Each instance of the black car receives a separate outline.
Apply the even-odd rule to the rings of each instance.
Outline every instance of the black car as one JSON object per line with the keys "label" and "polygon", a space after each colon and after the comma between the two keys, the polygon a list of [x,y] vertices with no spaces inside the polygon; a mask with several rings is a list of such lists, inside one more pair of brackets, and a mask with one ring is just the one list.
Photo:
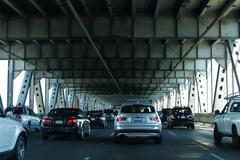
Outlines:
{"label": "black car", "polygon": [[160,116],[162,122],[167,122],[167,118],[170,114],[171,113],[171,109],[169,108],[166,108],[162,109],[162,110],[159,116]]}
{"label": "black car", "polygon": [[171,111],[171,112],[167,119],[168,123],[168,128],[172,128],[176,126],[186,126],[188,128],[194,129],[194,119],[193,114],[190,108],[191,107],[183,107],[185,108],[179,107],[174,107]]}
{"label": "black car", "polygon": [[105,128],[107,125],[107,123],[105,115],[103,111],[104,110],[98,110],[96,111],[88,111],[87,114],[88,118],[90,121],[90,125],[93,126],[99,126],[103,128]]}
{"label": "black car", "polygon": [[54,109],[49,112],[47,116],[42,119],[42,125],[41,123],[42,129],[42,133],[43,139],[48,139],[50,135],[63,134],[73,134],[79,136],[80,140],[84,138],[84,136],[89,136],[90,134],[90,122],[87,118],[85,112],[79,109],[75,108],[57,108],[59,109]]}

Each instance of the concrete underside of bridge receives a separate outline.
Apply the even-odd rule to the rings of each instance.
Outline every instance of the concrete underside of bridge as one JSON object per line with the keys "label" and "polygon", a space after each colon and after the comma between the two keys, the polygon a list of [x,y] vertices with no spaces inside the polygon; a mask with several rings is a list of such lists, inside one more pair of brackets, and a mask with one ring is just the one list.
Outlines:
{"label": "concrete underside of bridge", "polygon": [[[55,92],[49,103],[44,104],[46,110],[57,105],[64,107],[80,103],[83,98],[85,103],[90,103],[95,106],[103,104],[118,105],[125,98],[149,98],[159,104],[163,97],[174,93],[179,94],[181,85],[188,85],[189,93],[194,94],[190,91],[195,85],[199,93],[201,86],[197,74],[207,74],[210,60],[215,59],[222,69],[227,69],[228,63],[234,63],[231,58],[234,42],[240,35],[239,24],[240,0],[234,0],[156,0],[34,0],[2,0],[0,4],[0,59],[9,61],[8,105],[12,104],[13,79],[23,70],[30,72],[33,85],[29,83],[25,89],[32,88],[32,98],[34,93],[34,86],[39,86],[39,81],[42,77],[47,79],[47,92],[50,87],[55,87]],[[41,105],[40,110],[44,111],[41,92],[39,97],[36,102]],[[26,97],[19,98],[19,103],[25,103]],[[199,96],[199,103],[204,106],[200,98],[208,93]],[[188,103],[194,103],[189,95]],[[237,83],[238,78],[233,69]],[[63,89],[67,89],[67,93],[63,93]]]}

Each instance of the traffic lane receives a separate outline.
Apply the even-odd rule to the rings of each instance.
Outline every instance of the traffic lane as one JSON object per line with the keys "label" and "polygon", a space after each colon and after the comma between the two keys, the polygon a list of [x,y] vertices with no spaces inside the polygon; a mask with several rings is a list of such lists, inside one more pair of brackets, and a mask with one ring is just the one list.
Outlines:
{"label": "traffic lane", "polygon": [[180,134],[178,130],[171,130],[163,129],[163,143],[159,145],[154,144],[154,141],[150,140],[129,140],[125,141],[121,144],[115,144],[113,136],[113,128],[110,124],[106,129],[92,129],[92,133],[90,137],[88,137],[82,141],[75,137],[67,136],[58,136],[49,140],[42,140],[41,134],[37,133],[30,134],[28,146],[26,154],[26,160],[66,160],[66,159],[73,160],[103,160],[101,159],[110,160],[131,160],[133,159],[144,160],[152,158],[159,159],[206,159],[210,160],[213,159],[217,159],[210,151],[201,145],[197,143],[192,139],[187,136],[181,136],[196,131],[186,130],[180,129]]}
{"label": "traffic lane", "polygon": [[239,149],[234,149],[232,146],[232,141],[230,137],[225,137],[223,138],[223,142],[221,146],[217,146],[214,144],[213,133],[213,127],[196,125],[196,129],[194,130],[189,130],[185,128],[187,127],[177,127],[173,129],[164,129],[173,135],[175,135],[174,138],[177,139],[181,137],[186,140],[192,141],[201,146],[207,150],[209,150],[209,153],[213,153],[213,154],[218,156],[220,160],[221,159],[234,160],[239,159],[238,157],[240,156]]}

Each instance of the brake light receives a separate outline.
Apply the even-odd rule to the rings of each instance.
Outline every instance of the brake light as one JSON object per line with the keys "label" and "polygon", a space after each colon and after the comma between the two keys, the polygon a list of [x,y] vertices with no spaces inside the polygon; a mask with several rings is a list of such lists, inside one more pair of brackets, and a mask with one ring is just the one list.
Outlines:
{"label": "brake light", "polygon": [[53,121],[49,118],[43,118],[42,121],[43,124],[48,124],[49,125],[53,123]]}
{"label": "brake light", "polygon": [[105,121],[105,117],[96,117],[97,120],[100,120]]}
{"label": "brake light", "polygon": [[157,116],[155,117],[149,117],[150,120],[156,122],[161,122],[159,117]]}
{"label": "brake light", "polygon": [[76,124],[77,122],[77,120],[75,119],[69,119],[68,121],[67,119],[67,124]]}
{"label": "brake light", "polygon": [[118,122],[122,122],[126,120],[128,118],[119,116],[116,118],[117,123]]}
{"label": "brake light", "polygon": [[16,114],[16,119],[21,119],[22,117],[23,116],[17,115]]}
{"label": "brake light", "polygon": [[170,118],[174,120],[175,119],[177,118],[173,115],[171,115]]}

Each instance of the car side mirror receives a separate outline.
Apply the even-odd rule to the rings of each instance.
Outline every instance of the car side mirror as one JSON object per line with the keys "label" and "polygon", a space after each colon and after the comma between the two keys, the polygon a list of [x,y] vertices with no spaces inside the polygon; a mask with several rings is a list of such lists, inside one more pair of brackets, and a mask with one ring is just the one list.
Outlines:
{"label": "car side mirror", "polygon": [[215,115],[220,115],[220,111],[218,110],[216,110],[215,113]]}

